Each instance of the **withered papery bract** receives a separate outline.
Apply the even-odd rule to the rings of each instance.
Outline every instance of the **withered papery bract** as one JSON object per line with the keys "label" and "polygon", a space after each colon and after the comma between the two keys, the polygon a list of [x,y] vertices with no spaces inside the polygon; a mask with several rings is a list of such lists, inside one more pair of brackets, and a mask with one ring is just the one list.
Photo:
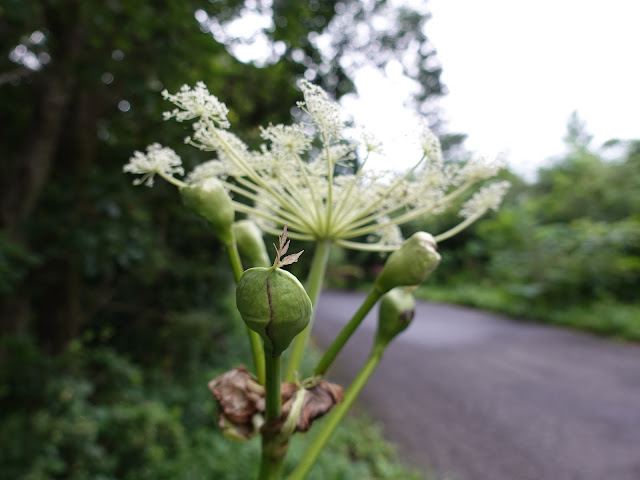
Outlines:
{"label": "withered papery bract", "polygon": [[[222,374],[209,382],[208,386],[217,402],[218,410],[218,424],[223,431],[230,436],[237,439],[249,439],[256,435],[264,422],[263,417],[265,409],[265,388],[258,384],[257,379],[242,365]],[[344,395],[343,388],[339,385],[320,379],[313,386],[305,389],[303,402],[296,423],[295,431],[304,432],[308,431],[314,421],[329,412],[333,406],[342,402]],[[289,382],[284,382],[281,387],[282,405],[281,415],[267,427],[271,430],[277,430],[285,423],[292,409],[297,393],[301,387]]]}

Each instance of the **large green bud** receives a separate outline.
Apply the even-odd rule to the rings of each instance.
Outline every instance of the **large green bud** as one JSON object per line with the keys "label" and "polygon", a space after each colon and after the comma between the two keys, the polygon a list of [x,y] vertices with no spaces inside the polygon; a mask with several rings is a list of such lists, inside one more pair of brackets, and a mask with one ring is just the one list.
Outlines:
{"label": "large green bud", "polygon": [[417,232],[405,241],[403,245],[389,256],[381,272],[376,279],[375,286],[380,292],[387,292],[393,288],[400,286],[409,286],[418,285],[426,281],[439,263],[441,258],[437,251],[437,245],[433,236],[425,232]]}
{"label": "large green bud", "polygon": [[279,268],[254,267],[245,271],[239,280],[236,292],[236,301],[237,307],[246,325],[261,336],[264,342],[265,351],[275,357],[279,355],[286,350],[296,335],[302,331],[308,324],[312,315],[312,304],[304,288],[297,278],[290,273]]}
{"label": "large green bud", "polygon": [[263,238],[262,233],[258,226],[253,222],[249,220],[241,220],[233,224],[233,230],[240,255],[252,266],[267,266],[271,264]]}
{"label": "large green bud", "polygon": [[232,226],[235,214],[231,199],[221,182],[215,178],[211,177],[192,185],[186,185],[180,189],[184,204],[198,214],[206,219],[212,228],[216,236],[225,244],[230,244],[233,240]]}
{"label": "large green bud", "polygon": [[404,287],[399,287],[391,290],[382,297],[380,302],[378,324],[375,341],[375,346],[383,348],[395,337],[407,328],[415,315],[415,300],[409,289]]}

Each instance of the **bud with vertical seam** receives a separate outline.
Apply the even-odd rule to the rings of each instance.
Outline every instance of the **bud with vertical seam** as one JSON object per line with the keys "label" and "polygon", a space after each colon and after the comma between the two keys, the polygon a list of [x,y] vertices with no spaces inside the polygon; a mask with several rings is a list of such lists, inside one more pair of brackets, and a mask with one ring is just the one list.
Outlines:
{"label": "bud with vertical seam", "polygon": [[287,349],[291,342],[308,324],[312,315],[312,305],[307,292],[295,276],[288,272],[279,268],[254,267],[245,271],[239,280],[236,292],[236,305],[247,327],[259,334],[263,339],[265,352],[275,357]]}

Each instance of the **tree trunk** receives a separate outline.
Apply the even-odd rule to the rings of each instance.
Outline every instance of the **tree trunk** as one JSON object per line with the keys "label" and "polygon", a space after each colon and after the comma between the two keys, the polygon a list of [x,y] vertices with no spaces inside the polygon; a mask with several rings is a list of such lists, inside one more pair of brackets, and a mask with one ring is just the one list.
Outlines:
{"label": "tree trunk", "polygon": [[[82,45],[80,23],[77,16],[78,8],[76,2],[69,2],[68,9],[63,16],[53,8],[45,12],[46,22],[52,39],[58,40],[52,43],[52,64],[41,71],[33,74],[34,90],[33,112],[27,130],[28,136],[24,138],[22,148],[7,148],[0,160],[0,227],[10,240],[29,249],[31,243],[24,225],[34,212],[50,174],[60,145],[60,140],[76,81],[74,68]],[[29,331],[32,312],[30,293],[25,282],[10,294],[0,297],[0,332],[7,334],[23,334]],[[8,155],[6,151],[14,151],[14,155]]]}

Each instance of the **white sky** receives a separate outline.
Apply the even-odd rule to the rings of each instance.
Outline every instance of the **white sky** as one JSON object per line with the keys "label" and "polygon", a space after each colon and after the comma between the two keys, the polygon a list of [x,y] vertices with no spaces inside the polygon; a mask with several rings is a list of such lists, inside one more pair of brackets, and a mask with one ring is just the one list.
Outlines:
{"label": "white sky", "polygon": [[[598,145],[610,138],[640,138],[640,51],[640,2],[636,0],[540,0],[533,2],[498,0],[430,0],[428,5],[433,17],[427,24],[427,34],[437,50],[443,69],[442,79],[450,93],[439,102],[448,131],[468,134],[467,147],[481,155],[492,156],[500,152],[505,153],[510,165],[519,173],[530,175],[551,156],[562,154],[567,118],[576,109]],[[406,148],[415,120],[409,112],[401,107],[409,86],[392,65],[386,79],[372,71],[362,72],[356,79],[360,99],[346,98],[342,103],[360,123],[364,123],[387,142],[394,142],[385,149],[393,164],[385,167],[409,166],[415,159],[416,150]]]}

